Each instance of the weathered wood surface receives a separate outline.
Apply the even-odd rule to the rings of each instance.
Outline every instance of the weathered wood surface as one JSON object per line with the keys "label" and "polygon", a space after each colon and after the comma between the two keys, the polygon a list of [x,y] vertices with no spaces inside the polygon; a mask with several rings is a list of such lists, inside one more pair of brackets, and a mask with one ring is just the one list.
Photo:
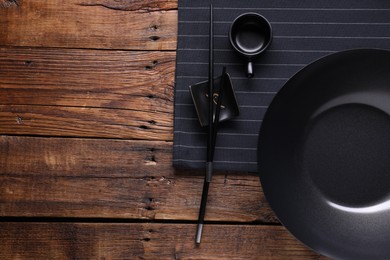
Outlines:
{"label": "weathered wood surface", "polygon": [[156,140],[172,140],[173,112],[173,93],[175,62],[175,52],[135,52],[84,50],[9,48],[0,48],[0,133],[5,134],[17,134],[51,136],[96,137]]}
{"label": "weathered wood surface", "polygon": [[195,225],[189,224],[154,224],[150,223],[138,224],[126,224],[120,223],[114,224],[92,223],[1,223],[0,227],[2,231],[0,238],[0,258],[5,259],[320,259],[316,254],[308,250],[299,242],[292,237],[284,228],[279,226],[239,225],[205,225],[204,235],[201,246],[197,247],[190,238],[195,236]]}
{"label": "weathered wood surface", "polygon": [[[163,142],[128,141],[120,140],[42,138],[2,136],[0,140],[0,154],[8,154],[0,157],[1,172],[0,179],[0,216],[70,217],[117,218],[160,220],[196,220],[200,203],[203,179],[202,172],[175,171],[171,165],[172,144]],[[219,173],[214,178],[210,188],[210,196],[206,220],[213,221],[261,222],[276,223],[276,218],[266,202],[257,175],[234,175]]]}
{"label": "weathered wood surface", "polygon": [[0,0],[0,45],[15,46],[28,46],[107,49],[148,50],[175,50],[177,33],[177,0],[154,0],[142,1],[110,0],[52,0],[48,1],[36,0],[20,0],[14,1]]}
{"label": "weathered wood surface", "polygon": [[318,259],[318,255],[303,246],[281,227],[266,201],[257,176],[245,173],[216,173],[210,188],[203,242],[199,248],[194,245],[195,222],[197,218],[203,181],[203,171],[175,170],[171,165],[173,118],[173,102],[177,28],[177,0],[147,0],[66,0],[0,0],[0,259],[262,259]]}
{"label": "weathered wood surface", "polygon": [[135,110],[155,112],[173,113],[173,94],[176,52],[139,51],[76,50],[72,49],[44,48],[28,48],[0,47],[0,103],[4,105],[37,105],[75,107],[92,107]]}

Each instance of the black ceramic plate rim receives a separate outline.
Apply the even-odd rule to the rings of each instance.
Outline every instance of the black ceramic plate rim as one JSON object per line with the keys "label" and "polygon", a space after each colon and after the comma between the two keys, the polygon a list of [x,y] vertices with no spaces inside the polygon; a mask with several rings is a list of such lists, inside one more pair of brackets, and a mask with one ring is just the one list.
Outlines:
{"label": "black ceramic plate rim", "polygon": [[[333,53],[329,55],[322,57],[306,66],[299,71],[286,82],[284,86],[289,86],[291,83],[293,81],[302,74],[303,74],[317,64],[321,64],[324,60],[342,55],[349,54],[354,54],[359,55],[359,53],[368,52],[381,52],[390,53],[390,50],[378,49],[352,49]],[[307,246],[320,253],[324,255],[330,256],[334,257],[334,256],[329,248],[322,249],[321,246],[315,243],[309,242],[300,236],[299,232],[290,227],[283,218],[281,219],[278,215],[278,210],[276,209],[279,205],[274,205],[270,203],[271,208],[274,210],[279,220],[290,232],[293,235]],[[272,107],[274,103],[278,103],[280,98],[286,95],[290,89],[283,87],[271,103],[269,107]],[[262,169],[260,161],[259,163],[260,179],[263,186],[264,184],[262,178],[261,169]],[[264,118],[263,122],[268,120],[269,112],[267,111]],[[265,189],[264,191],[266,198],[271,196]],[[262,141],[259,136],[259,148]],[[259,154],[257,158],[260,158]],[[260,135],[261,137],[261,130]],[[315,189],[315,187],[312,188]]]}

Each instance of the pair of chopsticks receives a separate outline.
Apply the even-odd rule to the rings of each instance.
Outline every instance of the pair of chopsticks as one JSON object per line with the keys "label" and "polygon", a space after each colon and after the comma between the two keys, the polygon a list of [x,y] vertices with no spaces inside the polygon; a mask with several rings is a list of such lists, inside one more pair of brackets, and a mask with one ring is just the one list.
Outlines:
{"label": "pair of chopsticks", "polygon": [[220,83],[219,93],[214,115],[214,70],[214,55],[213,51],[214,47],[213,18],[213,7],[211,3],[210,8],[210,31],[209,35],[210,39],[209,46],[209,73],[208,77],[209,87],[208,96],[209,100],[209,108],[207,150],[207,154],[206,171],[202,194],[201,203],[199,213],[197,229],[196,236],[196,243],[200,244],[201,240],[203,227],[206,208],[209,186],[212,178],[213,170],[213,161],[217,134],[219,122],[219,117],[222,103],[224,86],[224,82],[226,70],[226,67],[223,67],[222,75]]}

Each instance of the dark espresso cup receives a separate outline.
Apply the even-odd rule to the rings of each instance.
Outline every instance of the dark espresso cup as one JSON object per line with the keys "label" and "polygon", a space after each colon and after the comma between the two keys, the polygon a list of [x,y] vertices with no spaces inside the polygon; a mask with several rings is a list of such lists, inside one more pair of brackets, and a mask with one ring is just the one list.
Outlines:
{"label": "dark espresso cup", "polygon": [[236,18],[233,22],[230,29],[229,35],[229,39],[233,48],[247,60],[247,72],[246,74],[248,78],[252,78],[254,76],[253,67],[252,63],[253,59],[260,55],[269,45],[271,41],[272,37],[272,28],[268,20],[259,14],[255,13],[244,13]]}

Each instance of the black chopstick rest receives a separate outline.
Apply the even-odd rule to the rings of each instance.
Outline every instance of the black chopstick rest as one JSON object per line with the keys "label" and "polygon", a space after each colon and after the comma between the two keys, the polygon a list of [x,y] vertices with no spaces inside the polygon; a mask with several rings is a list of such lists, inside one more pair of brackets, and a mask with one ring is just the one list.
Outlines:
{"label": "black chopstick rest", "polygon": [[[217,105],[218,100],[221,100],[221,108],[219,118],[219,122],[227,121],[239,115],[239,108],[236,97],[231,78],[228,73],[224,73],[224,74],[214,79],[214,88],[213,99],[214,106],[218,106]],[[209,101],[208,87],[209,85],[208,81],[203,81],[190,86],[189,87],[190,92],[200,125],[203,127],[209,126],[208,116],[209,118],[209,111],[208,107]],[[223,82],[224,94],[222,98],[219,95],[222,85]],[[215,113],[216,109],[213,109],[213,118],[216,117]]]}

